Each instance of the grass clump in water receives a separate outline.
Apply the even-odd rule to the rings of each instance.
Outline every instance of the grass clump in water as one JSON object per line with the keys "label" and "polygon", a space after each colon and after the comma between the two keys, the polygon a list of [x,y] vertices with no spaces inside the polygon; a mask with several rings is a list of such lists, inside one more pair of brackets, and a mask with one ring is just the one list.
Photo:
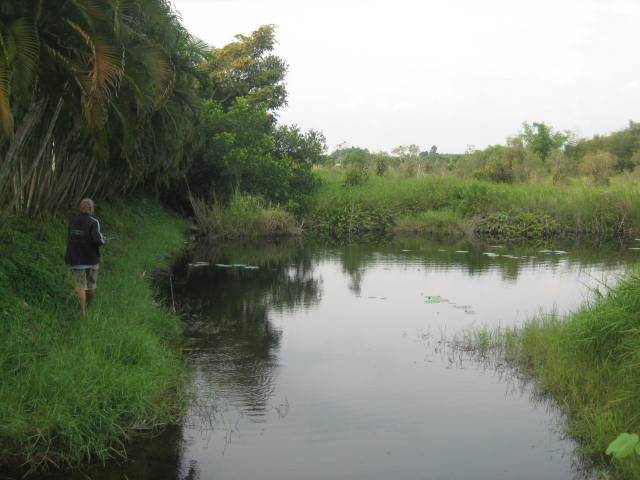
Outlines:
{"label": "grass clump in water", "polygon": [[63,262],[67,218],[59,216],[38,222],[13,218],[0,226],[0,364],[2,379],[0,385],[0,463],[8,467],[22,466],[25,472],[45,469],[52,466],[63,468],[124,455],[124,442],[134,430],[151,428],[174,419],[181,409],[184,368],[177,352],[171,345],[182,332],[179,319],[161,308],[148,281],[150,272],[157,269],[160,257],[181,246],[185,223],[165,213],[152,201],[140,199],[136,202],[113,207],[99,205],[96,213],[102,222],[104,235],[116,237],[103,247],[101,269],[95,301],[84,318],[80,313],[71,278]]}
{"label": "grass clump in water", "polygon": [[497,332],[481,332],[469,336],[467,343],[481,355],[490,351],[501,359],[505,359],[534,384],[539,392],[554,399],[566,415],[568,434],[578,442],[580,454],[607,478],[625,480],[640,477],[640,456],[634,455],[620,459],[608,457],[605,452],[609,444],[623,432],[640,432],[640,396],[637,391],[640,384],[640,273],[636,272],[623,279],[619,285],[601,294],[596,292],[596,299],[565,318],[555,315],[539,316],[526,323],[522,328]]}
{"label": "grass clump in water", "polygon": [[232,197],[227,205],[216,201],[209,203],[195,197],[190,197],[196,223],[201,232],[209,238],[232,239],[277,236],[295,236],[301,234],[301,229],[293,216],[281,207],[268,205],[265,201],[258,197],[236,192]]}

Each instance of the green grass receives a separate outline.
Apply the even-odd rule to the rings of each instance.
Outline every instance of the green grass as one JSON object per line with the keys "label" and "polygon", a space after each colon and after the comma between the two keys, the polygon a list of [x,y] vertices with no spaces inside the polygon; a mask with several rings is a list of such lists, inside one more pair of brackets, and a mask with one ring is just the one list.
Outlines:
{"label": "green grass", "polygon": [[301,234],[301,229],[293,215],[278,206],[271,206],[261,199],[247,194],[235,193],[227,206],[217,202],[209,203],[191,196],[190,201],[193,208],[195,221],[201,233],[209,239],[243,239],[263,237],[288,236],[297,236]]}
{"label": "green grass", "polygon": [[621,459],[612,459],[604,454],[608,446],[621,432],[640,433],[640,271],[628,276],[617,286],[597,296],[594,301],[566,317],[554,315],[539,316],[526,323],[522,328],[503,331],[482,331],[470,333],[467,342],[481,356],[491,351],[498,359],[506,360],[535,385],[538,392],[554,399],[566,415],[566,432],[578,442],[578,451],[587,463],[591,463],[603,478],[626,480],[640,478],[640,456],[634,455]]}
{"label": "green grass", "polygon": [[171,344],[180,337],[180,320],[160,307],[150,284],[150,274],[162,266],[167,254],[181,247],[186,223],[166,213],[151,200],[139,199],[119,206],[98,205],[96,211],[107,237],[119,235],[102,248],[101,268],[95,302],[85,317],[81,316],[70,275],[63,263],[67,220],[72,214],[40,220],[12,218],[0,227],[0,367],[3,375],[0,387],[0,462],[9,466],[23,465],[24,471],[42,469],[53,465],[67,467],[124,454],[124,442],[133,429],[150,427],[173,420],[182,408],[183,394],[181,390],[185,373],[179,354]]}
{"label": "green grass", "polygon": [[[522,184],[499,184],[475,180],[465,180],[453,176],[425,175],[407,178],[397,176],[371,177],[362,185],[346,186],[343,173],[335,171],[320,171],[324,182],[313,198],[311,209],[307,215],[307,225],[322,231],[337,223],[338,211],[385,212],[384,222],[391,220],[388,230],[411,231],[418,233],[437,233],[455,235],[483,235],[489,232],[505,232],[518,237],[520,228],[529,236],[539,234],[540,238],[549,235],[550,229],[538,229],[536,225],[553,223],[558,225],[556,236],[576,236],[614,239],[636,235],[640,232],[640,187],[632,179],[620,177],[605,187],[596,187],[577,178],[571,185],[555,185],[548,183]],[[479,222],[488,215],[492,218],[503,218],[504,224],[489,228],[485,225],[478,229]],[[522,218],[529,218],[532,224],[522,225]]]}

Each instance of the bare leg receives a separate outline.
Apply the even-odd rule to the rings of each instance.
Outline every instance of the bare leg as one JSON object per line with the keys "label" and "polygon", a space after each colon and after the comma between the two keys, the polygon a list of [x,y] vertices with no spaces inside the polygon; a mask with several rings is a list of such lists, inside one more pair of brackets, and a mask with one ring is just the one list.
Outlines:
{"label": "bare leg", "polygon": [[86,312],[87,296],[85,292],[85,290],[76,290],[77,295],[80,303],[80,308],[82,313],[85,314]]}
{"label": "bare leg", "polygon": [[86,308],[88,308],[90,307],[93,300],[94,299],[96,290],[94,289],[90,290],[87,290],[86,293]]}

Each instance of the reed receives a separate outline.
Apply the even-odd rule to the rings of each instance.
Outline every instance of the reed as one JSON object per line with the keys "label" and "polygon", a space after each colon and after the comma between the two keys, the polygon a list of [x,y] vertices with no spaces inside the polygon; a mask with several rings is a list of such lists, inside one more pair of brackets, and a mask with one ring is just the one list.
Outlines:
{"label": "reed", "polygon": [[278,206],[271,205],[256,196],[235,192],[227,205],[217,201],[209,203],[190,195],[190,200],[194,213],[195,222],[202,234],[211,239],[234,239],[281,236],[297,236],[301,234],[301,229],[294,216]]}
{"label": "reed", "polygon": [[601,291],[594,291],[595,299],[570,315],[562,317],[554,314],[538,316],[528,321],[522,328],[498,331],[479,331],[471,333],[467,339],[467,348],[481,355],[489,354],[504,364],[505,360],[534,385],[540,395],[551,398],[565,412],[566,432],[578,442],[578,453],[585,463],[603,478],[625,480],[640,477],[640,461],[636,455],[620,459],[608,457],[605,452],[609,444],[622,432],[640,433],[640,398],[636,392],[640,383],[640,282],[640,272],[633,272],[612,288],[603,286]]}
{"label": "reed", "polygon": [[[351,186],[346,185],[340,172],[325,170],[322,174],[324,182],[314,197],[311,208],[307,215],[309,225],[314,227],[314,219],[321,222],[335,212],[349,208],[365,211],[384,211],[390,215],[392,227],[402,231],[409,229],[419,232],[440,232],[444,234],[459,235],[463,232],[469,235],[478,235],[488,231],[507,231],[517,238],[520,228],[530,236],[539,230],[539,236],[581,236],[614,239],[636,235],[640,232],[640,187],[632,179],[622,176],[613,180],[609,186],[595,186],[581,178],[568,185],[555,185],[551,183],[502,184],[429,174],[408,178],[389,176],[369,178],[364,184]],[[558,228],[535,228],[535,224],[558,225]],[[479,222],[487,217],[490,224],[477,229]],[[519,225],[524,218],[531,220],[532,225]],[[495,223],[499,217],[506,225]]]}

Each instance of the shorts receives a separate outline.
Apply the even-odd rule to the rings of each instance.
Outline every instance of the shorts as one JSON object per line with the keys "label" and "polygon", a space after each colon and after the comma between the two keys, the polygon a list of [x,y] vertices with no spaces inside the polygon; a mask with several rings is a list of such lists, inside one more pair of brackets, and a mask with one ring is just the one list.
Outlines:
{"label": "shorts", "polygon": [[76,285],[76,290],[95,290],[96,288],[98,273],[99,269],[99,265],[93,265],[92,267],[84,269],[71,269],[72,274]]}

